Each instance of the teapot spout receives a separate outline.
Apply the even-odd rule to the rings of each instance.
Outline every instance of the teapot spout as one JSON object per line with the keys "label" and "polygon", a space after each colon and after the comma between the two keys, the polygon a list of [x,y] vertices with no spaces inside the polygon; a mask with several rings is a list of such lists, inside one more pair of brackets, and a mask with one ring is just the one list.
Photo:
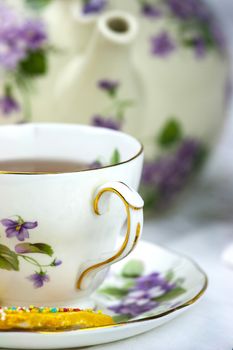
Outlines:
{"label": "teapot spout", "polygon": [[114,44],[125,45],[129,44],[134,41],[138,32],[138,24],[136,18],[132,15],[126,12],[122,11],[112,11],[108,12],[99,19],[98,26],[100,32],[105,39]]}
{"label": "teapot spout", "polygon": [[85,51],[88,47],[90,41],[92,37],[96,27],[96,23],[99,17],[99,15],[98,14],[90,15],[85,15],[82,11],[82,7],[80,3],[81,2],[77,2],[73,3],[70,9],[71,9],[72,19],[75,24],[75,30],[76,36],[75,41],[75,45],[77,49],[77,53],[81,53]]}
{"label": "teapot spout", "polygon": [[100,17],[97,22],[96,31],[94,32],[92,40],[89,47],[89,52],[86,57],[96,62],[102,63],[104,65],[112,62],[107,62],[108,59],[113,62],[114,56],[116,62],[120,54],[125,54],[127,51],[126,57],[129,57],[128,52],[131,48],[131,46],[136,38],[138,31],[138,23],[135,17],[127,12],[121,11],[108,11]]}
{"label": "teapot spout", "polygon": [[[77,55],[64,70],[60,76],[59,81],[56,85],[55,92],[59,113],[63,110],[64,115],[82,116],[83,120],[91,117],[96,111],[104,109],[107,102],[106,97],[97,87],[99,81],[105,79],[123,82],[121,90],[121,94],[127,96],[127,102],[138,99],[137,90],[137,83],[135,84],[134,76],[136,76],[132,59],[132,46],[137,35],[138,31],[138,24],[136,19],[130,13],[119,11],[111,11],[101,15],[97,20],[94,31],[87,49],[82,55]],[[69,99],[71,108],[70,111],[62,102],[62,96],[64,96],[64,92]],[[88,90],[89,102],[86,100]]]}

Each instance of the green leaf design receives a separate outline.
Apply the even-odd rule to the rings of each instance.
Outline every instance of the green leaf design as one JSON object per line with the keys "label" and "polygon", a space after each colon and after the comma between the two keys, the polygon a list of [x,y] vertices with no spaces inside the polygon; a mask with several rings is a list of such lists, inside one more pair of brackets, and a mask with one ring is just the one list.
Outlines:
{"label": "green leaf design", "polygon": [[181,287],[177,287],[167,293],[163,295],[153,299],[158,302],[162,302],[169,301],[176,298],[181,295],[185,293],[187,291],[183,288]]}
{"label": "green leaf design", "polygon": [[9,249],[7,246],[0,244],[0,269],[8,270],[8,271],[12,270],[15,271],[19,271],[19,262],[17,254]]}
{"label": "green leaf design", "polygon": [[135,278],[139,277],[143,274],[144,270],[144,265],[142,261],[140,260],[132,260],[127,263],[126,264],[123,269],[121,274],[122,274],[123,277],[131,278]]}
{"label": "green leaf design", "polygon": [[126,283],[124,283],[123,288],[124,290],[128,290],[134,287],[135,285],[135,279],[124,277],[124,281],[126,281]]}
{"label": "green leaf design", "polygon": [[123,101],[118,101],[116,105],[116,115],[118,120],[123,121],[125,114],[125,112],[126,110],[134,105],[134,101],[130,100],[121,100]]}
{"label": "green leaf design", "polygon": [[20,63],[20,69],[21,73],[31,77],[43,75],[47,72],[47,60],[45,52],[42,50],[38,50],[36,51],[30,52],[26,58]]}
{"label": "green leaf design", "polygon": [[125,315],[121,314],[123,315],[117,315],[112,317],[115,322],[118,323],[122,322],[126,322],[130,320],[130,318],[133,318],[129,315]]}
{"label": "green leaf design", "polygon": [[177,285],[175,286],[180,286],[181,285],[185,282],[185,278],[180,277],[178,278],[173,282]]}
{"label": "green leaf design", "polygon": [[180,125],[178,121],[173,118],[169,120],[168,120],[166,124],[158,136],[157,141],[160,146],[164,148],[167,148],[172,146],[176,143],[181,140],[182,136],[182,130]]}
{"label": "green leaf design", "polygon": [[110,164],[113,165],[120,163],[121,159],[119,151],[116,149],[115,149],[111,157]]}
{"label": "green leaf design", "polygon": [[25,1],[27,5],[28,6],[34,10],[40,10],[42,9],[50,3],[51,3],[52,0],[25,0]]}
{"label": "green leaf design", "polygon": [[54,252],[51,246],[47,244],[41,243],[37,243],[33,244],[29,243],[20,243],[15,246],[15,251],[18,253],[23,254],[34,253],[45,254],[51,256],[53,256]]}
{"label": "green leaf design", "polygon": [[206,146],[201,146],[199,150],[197,155],[196,156],[195,161],[193,165],[194,171],[196,171],[200,170],[204,163],[206,159],[208,154],[208,150],[204,147]]}
{"label": "green leaf design", "polygon": [[128,289],[118,288],[113,286],[109,286],[99,290],[98,292],[102,294],[109,295],[109,296],[121,299],[121,298],[126,296],[128,293]]}
{"label": "green leaf design", "polygon": [[175,275],[174,271],[172,270],[170,270],[166,273],[165,277],[166,281],[170,282],[174,279]]}

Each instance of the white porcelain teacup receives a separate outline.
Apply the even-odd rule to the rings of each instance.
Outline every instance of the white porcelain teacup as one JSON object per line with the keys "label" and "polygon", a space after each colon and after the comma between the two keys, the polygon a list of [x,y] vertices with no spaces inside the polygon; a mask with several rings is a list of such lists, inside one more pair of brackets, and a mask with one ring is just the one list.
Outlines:
{"label": "white porcelain teacup", "polygon": [[[143,201],[137,192],[143,163],[143,150],[141,144],[131,136],[111,130],[78,125],[52,124],[27,124],[0,127],[0,160],[35,159],[67,160],[92,163],[98,159],[105,165],[101,168],[67,173],[33,173],[0,171],[0,305],[14,305],[27,306],[32,304],[38,306],[84,306],[90,295],[102,282],[110,265],[122,259],[132,251],[137,242],[142,230],[143,220]],[[121,159],[118,164],[108,165],[114,150],[118,150]],[[120,232],[124,234],[121,245],[117,244]]]}

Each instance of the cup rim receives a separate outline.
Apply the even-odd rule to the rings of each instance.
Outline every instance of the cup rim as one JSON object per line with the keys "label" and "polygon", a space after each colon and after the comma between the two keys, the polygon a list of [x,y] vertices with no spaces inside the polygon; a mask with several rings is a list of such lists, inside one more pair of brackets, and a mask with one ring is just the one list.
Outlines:
{"label": "cup rim", "polygon": [[121,131],[106,128],[102,127],[97,127],[90,125],[79,124],[57,123],[24,123],[20,125],[15,124],[5,125],[0,126],[0,128],[16,127],[25,126],[53,126],[67,127],[68,126],[79,127],[82,129],[94,129],[103,130],[112,133],[118,133],[133,139],[133,140],[137,141],[140,147],[138,152],[130,158],[124,161],[117,163],[99,167],[100,168],[86,169],[78,170],[70,172],[63,172],[59,171],[55,172],[42,172],[32,171],[28,172],[24,171],[8,171],[0,170],[0,175],[57,175],[74,174],[86,172],[96,171],[115,167],[126,164],[134,160],[144,153],[144,146],[138,139],[131,135]]}

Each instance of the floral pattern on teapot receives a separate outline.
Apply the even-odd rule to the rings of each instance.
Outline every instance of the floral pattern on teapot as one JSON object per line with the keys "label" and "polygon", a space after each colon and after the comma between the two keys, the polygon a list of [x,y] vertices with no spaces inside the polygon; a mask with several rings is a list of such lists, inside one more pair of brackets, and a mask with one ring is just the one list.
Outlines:
{"label": "floral pattern on teapot", "polygon": [[[7,239],[15,239],[24,243],[19,243],[14,246],[14,251],[10,249],[7,245],[0,244],[0,269],[10,271],[20,271],[20,260],[21,260],[34,266],[35,272],[26,278],[33,283],[34,288],[39,288],[43,287],[46,282],[49,282],[50,278],[47,272],[48,268],[60,266],[62,263],[62,261],[54,257],[54,252],[51,246],[47,244],[43,243],[36,243],[24,242],[30,238],[29,230],[34,230],[39,226],[37,221],[34,222],[26,221],[20,216],[16,216],[15,218],[5,218],[0,221],[2,225],[5,229],[5,235]],[[37,259],[31,256],[31,254],[41,254],[46,255],[52,258],[52,261],[45,265],[40,263]]]}
{"label": "floral pattern on teapot", "polygon": [[[29,94],[34,80],[46,74],[48,69],[47,55],[49,50],[48,38],[45,25],[43,21],[37,18],[24,16],[20,15],[18,12],[8,5],[0,2],[0,32],[1,30],[0,43],[1,48],[0,57],[0,68],[3,72],[3,78],[1,82],[0,103],[0,111],[2,115],[7,117],[19,113],[22,109],[26,120],[31,116]],[[19,102],[20,96],[24,103]]]}
{"label": "floral pattern on teapot", "polygon": [[[141,16],[150,21],[159,21],[165,18],[168,20],[167,27],[172,27],[172,30],[163,29],[149,38],[150,44],[150,53],[155,56],[165,57],[169,55],[179,47],[184,47],[193,50],[198,58],[203,58],[208,50],[217,50],[220,52],[225,49],[225,40],[221,31],[216,22],[216,20],[209,8],[203,1],[199,0],[135,0],[138,4],[138,11]],[[112,6],[111,0],[82,0],[81,13],[85,16],[91,16],[100,14]],[[34,8],[35,0],[27,0],[28,4],[32,4]],[[45,5],[50,3],[50,1],[44,1],[43,4]],[[176,34],[174,37],[173,29],[175,29]]]}
{"label": "floral pattern on teapot", "polygon": [[175,26],[176,30],[176,37],[168,30],[163,29],[158,33],[151,37],[150,42],[152,55],[164,57],[172,53],[177,47],[183,47],[194,50],[195,54],[198,58],[203,58],[208,50],[217,49],[220,53],[225,46],[225,41],[220,29],[216,24],[216,20],[211,12],[204,2],[199,0],[180,0],[146,1],[138,1],[141,8],[141,13],[146,19],[158,21],[164,17],[168,18],[168,23],[167,27],[171,27]]}
{"label": "floral pattern on teapot", "polygon": [[[171,202],[177,193],[181,191],[192,177],[201,167],[203,165],[207,155],[207,146],[199,140],[185,136],[182,127],[176,118],[173,117],[168,119],[158,135],[155,136],[154,144],[159,148],[161,155],[150,161],[146,160],[144,165],[142,177],[141,191],[145,202],[145,208],[148,209],[163,208]],[[104,127],[112,129],[120,129],[123,125],[123,121],[120,125],[118,119],[101,117],[99,116],[97,124],[97,119],[92,120],[95,126]],[[102,165],[100,161],[99,166]]]}
{"label": "floral pattern on teapot", "polygon": [[121,127],[124,121],[125,115],[127,109],[133,106],[134,101],[128,99],[124,99],[119,97],[120,82],[109,79],[103,79],[97,82],[97,87],[104,92],[107,96],[109,100],[109,104],[101,114],[97,114],[92,117],[92,125],[97,126],[104,127],[112,129],[117,130],[121,129]]}
{"label": "floral pattern on teapot", "polygon": [[141,190],[145,203],[145,207],[148,209],[156,209],[166,207],[174,198],[187,184],[203,165],[207,155],[207,146],[199,140],[185,136],[181,127],[175,118],[171,118],[166,123],[159,135],[156,135],[155,141],[156,145],[160,150],[160,156],[150,161],[145,162],[143,170]]}
{"label": "floral pattern on teapot", "polygon": [[[177,48],[182,47],[194,50],[196,57],[203,58],[208,50],[217,49],[220,53],[225,47],[225,41],[220,29],[217,25],[215,19],[208,6],[202,0],[164,0],[160,1],[156,0],[137,0],[140,14],[146,19],[153,21],[159,21],[164,18],[168,19],[168,26],[176,29],[176,36],[169,30],[161,29],[161,31],[153,35],[150,39],[150,51],[153,56],[165,57],[173,53]],[[98,14],[104,11],[111,2],[110,0],[83,0],[83,5],[82,10],[84,15],[89,15]]]}

